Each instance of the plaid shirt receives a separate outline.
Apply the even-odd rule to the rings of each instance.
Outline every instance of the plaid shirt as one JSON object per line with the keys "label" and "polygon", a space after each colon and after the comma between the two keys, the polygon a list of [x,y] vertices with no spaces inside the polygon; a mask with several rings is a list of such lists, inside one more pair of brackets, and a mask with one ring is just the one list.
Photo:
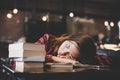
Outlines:
{"label": "plaid shirt", "polygon": [[46,61],[51,61],[52,59],[52,55],[56,53],[53,53],[54,49],[52,46],[54,42],[55,37],[54,37],[49,34],[45,34],[36,42],[34,43],[37,44],[45,44],[46,56]]}
{"label": "plaid shirt", "polygon": [[[35,43],[38,44],[45,44],[46,56],[46,60],[48,61],[52,60],[52,55],[56,54],[57,53],[53,53],[54,48],[52,46],[54,42],[54,38],[56,37],[54,37],[49,34],[45,34]],[[95,58],[97,59],[100,65],[107,65],[111,64],[111,59],[107,56],[96,54]]]}
{"label": "plaid shirt", "polygon": [[103,55],[96,54],[95,58],[98,60],[100,65],[110,65],[112,61],[110,57]]}

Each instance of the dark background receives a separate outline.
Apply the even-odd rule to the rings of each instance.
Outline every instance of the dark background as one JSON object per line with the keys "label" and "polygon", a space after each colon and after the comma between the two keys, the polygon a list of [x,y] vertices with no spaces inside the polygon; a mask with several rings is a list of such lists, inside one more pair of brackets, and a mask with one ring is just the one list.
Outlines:
{"label": "dark background", "polygon": [[[17,41],[20,37],[24,35],[27,37],[27,41],[30,42],[34,42],[45,33],[48,33],[53,34],[57,36],[61,35],[61,34],[69,32],[68,27],[69,29],[69,25],[71,25],[71,22],[68,22],[72,19],[68,17],[68,15],[70,12],[74,12],[75,17],[86,18],[89,20],[90,19],[94,19],[95,21],[94,26],[98,29],[94,35],[96,35],[100,32],[104,33],[106,36],[107,32],[104,25],[104,21],[107,20],[110,22],[112,21],[115,23],[115,27],[112,28],[111,36],[114,38],[118,35],[118,28],[117,23],[120,19],[120,1],[118,0],[1,0],[0,3],[0,41]],[[16,8],[19,10],[18,14],[13,14],[13,18],[10,19],[6,18],[6,14],[13,11],[12,10],[15,8]],[[49,21],[45,22],[44,23],[41,19],[41,17],[45,15],[49,15]],[[94,30],[93,32],[95,32]]]}

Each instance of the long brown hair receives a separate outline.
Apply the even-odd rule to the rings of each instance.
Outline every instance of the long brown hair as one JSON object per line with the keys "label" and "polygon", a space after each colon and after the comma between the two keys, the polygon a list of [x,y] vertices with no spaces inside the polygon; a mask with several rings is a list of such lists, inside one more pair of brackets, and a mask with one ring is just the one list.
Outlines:
{"label": "long brown hair", "polygon": [[59,48],[59,47],[62,43],[63,42],[66,40],[71,40],[75,41],[78,45],[79,50],[80,54],[76,59],[77,60],[82,63],[87,64],[94,64],[92,63],[96,64],[96,61],[94,57],[95,57],[96,53],[96,47],[93,40],[89,35],[81,33],[77,34],[72,34],[68,35],[70,34],[65,34],[59,37],[55,38],[55,42],[54,45],[55,47],[54,52],[57,53],[57,51]]}

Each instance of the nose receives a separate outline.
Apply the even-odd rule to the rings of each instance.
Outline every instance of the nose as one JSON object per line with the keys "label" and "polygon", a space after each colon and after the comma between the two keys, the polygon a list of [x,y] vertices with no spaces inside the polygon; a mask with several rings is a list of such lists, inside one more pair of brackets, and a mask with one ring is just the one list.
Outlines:
{"label": "nose", "polygon": [[61,53],[56,56],[63,58],[67,58],[66,57],[68,54],[68,52],[63,52],[65,53]]}
{"label": "nose", "polygon": [[65,56],[69,54],[69,51],[64,50],[62,51],[61,52],[60,54],[59,52],[59,56]]}

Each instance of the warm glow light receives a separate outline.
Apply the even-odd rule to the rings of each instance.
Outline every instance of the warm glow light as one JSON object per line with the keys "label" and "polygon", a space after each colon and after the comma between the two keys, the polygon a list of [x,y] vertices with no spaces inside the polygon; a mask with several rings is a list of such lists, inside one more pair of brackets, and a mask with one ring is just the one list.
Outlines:
{"label": "warm glow light", "polygon": [[12,18],[12,14],[10,13],[8,13],[7,16],[7,18],[10,18],[8,19]]}
{"label": "warm glow light", "polygon": [[14,8],[16,9],[13,9],[13,13],[16,14],[18,13],[18,9]]}
{"label": "warm glow light", "polygon": [[74,17],[74,13],[72,12],[70,12],[69,15],[70,17]]}
{"label": "warm glow light", "polygon": [[[120,38],[120,21],[118,21],[118,25],[119,35],[119,40]],[[120,47],[120,42],[119,45]]]}
{"label": "warm glow light", "polygon": [[109,25],[107,20],[106,22],[105,20],[104,25],[107,26]]}
{"label": "warm glow light", "polygon": [[110,22],[110,26],[113,27],[114,26],[114,22]]}
{"label": "warm glow light", "polygon": [[62,17],[64,16],[59,16],[60,19],[64,18]]}
{"label": "warm glow light", "polygon": [[47,21],[47,17],[45,16],[43,16],[42,19],[43,21]]}
{"label": "warm glow light", "polygon": [[120,29],[120,21],[118,21],[118,26]]}

